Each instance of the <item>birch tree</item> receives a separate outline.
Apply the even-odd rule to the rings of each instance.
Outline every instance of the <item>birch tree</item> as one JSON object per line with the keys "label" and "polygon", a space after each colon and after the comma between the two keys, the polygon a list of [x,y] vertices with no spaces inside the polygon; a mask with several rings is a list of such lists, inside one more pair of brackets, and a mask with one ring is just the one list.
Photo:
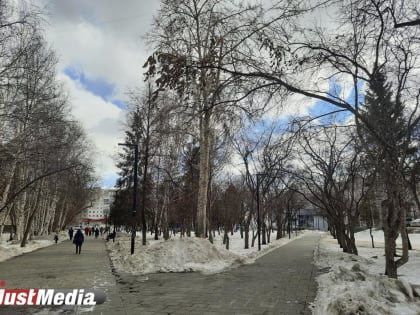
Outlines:
{"label": "birch tree", "polygon": [[156,83],[162,91],[167,88],[175,90],[184,97],[183,105],[185,112],[189,114],[193,127],[197,128],[199,136],[200,156],[197,216],[196,227],[196,235],[200,237],[206,237],[207,213],[211,163],[210,155],[213,139],[213,130],[223,117],[231,120],[235,111],[232,100],[241,96],[226,98],[227,93],[232,93],[233,87],[237,87],[241,80],[237,81],[222,75],[215,67],[230,63],[232,54],[245,55],[250,51],[249,47],[241,47],[242,37],[240,36],[250,24],[252,17],[260,13],[257,7],[239,5],[233,1],[203,0],[184,0],[180,1],[164,0],[161,4],[161,9],[155,19],[153,26],[153,30],[149,35],[149,40],[154,46],[154,54],[150,57],[145,65],[148,69],[147,74],[150,76],[157,75]]}
{"label": "birch tree", "polygon": [[[0,182],[0,231],[8,218],[15,229],[10,237],[21,240],[21,246],[25,246],[26,240],[34,234],[49,232],[54,228],[61,228],[66,220],[71,200],[65,197],[61,198],[66,182],[71,176],[65,177],[65,172],[82,173],[91,175],[92,171],[84,134],[79,125],[72,119],[67,98],[55,75],[57,59],[53,50],[49,48],[43,36],[42,29],[39,19],[39,13],[35,7],[31,7],[25,2],[20,2],[18,8],[14,2],[2,1],[0,7],[1,26],[0,57],[1,70],[0,75],[0,94],[1,98],[0,113],[0,157],[2,161],[0,171],[4,178]],[[90,176],[80,177],[80,189],[88,188],[88,181],[94,180]]]}

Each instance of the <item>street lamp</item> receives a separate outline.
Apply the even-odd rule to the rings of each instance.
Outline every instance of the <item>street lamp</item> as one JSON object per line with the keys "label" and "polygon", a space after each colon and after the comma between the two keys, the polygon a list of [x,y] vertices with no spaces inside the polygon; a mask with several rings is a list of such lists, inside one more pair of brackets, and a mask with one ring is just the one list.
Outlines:
{"label": "street lamp", "polygon": [[134,253],[134,249],[136,233],[136,215],[137,207],[136,203],[137,183],[137,177],[138,155],[138,144],[118,143],[118,145],[125,146],[132,148],[134,148],[134,170],[133,168],[134,175],[133,173],[134,178],[133,197],[133,204],[132,217],[133,223],[132,221],[131,241],[131,255],[135,254]]}
{"label": "street lamp", "polygon": [[260,216],[260,177],[266,176],[268,174],[264,173],[257,173],[256,176],[257,188],[256,186],[257,194],[256,198],[257,206],[257,226],[258,244],[258,251],[262,250],[261,249],[261,238],[260,233],[261,229]]}
{"label": "street lamp", "polygon": [[107,233],[108,229],[108,222],[109,210],[105,210],[104,212],[105,220],[105,233]]}

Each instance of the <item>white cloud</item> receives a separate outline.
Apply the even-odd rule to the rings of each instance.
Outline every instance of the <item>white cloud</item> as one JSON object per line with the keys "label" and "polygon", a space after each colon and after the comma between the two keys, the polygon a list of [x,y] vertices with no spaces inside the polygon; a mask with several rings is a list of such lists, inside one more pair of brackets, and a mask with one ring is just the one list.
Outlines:
{"label": "white cloud", "polygon": [[[117,143],[122,140],[123,134],[121,128],[124,122],[122,111],[114,105],[91,93],[63,74],[65,69],[71,67],[79,67],[85,76],[91,80],[103,80],[115,86],[114,94],[107,100],[124,99],[124,93],[126,89],[141,85],[143,81],[142,75],[144,71],[142,67],[148,55],[146,46],[140,38],[151,28],[152,16],[156,14],[160,4],[160,1],[128,0],[122,2],[111,0],[64,0],[60,1],[46,0],[35,0],[39,5],[47,10],[49,15],[49,23],[46,27],[46,37],[56,51],[59,58],[59,70],[61,79],[66,82],[70,92],[76,118],[80,120],[86,128],[91,140],[97,148],[97,171],[103,177],[108,177],[115,173],[114,161],[110,157],[117,152]],[[267,117],[276,118],[291,115],[307,115],[316,101],[297,95],[290,97],[285,107],[281,111],[273,110],[267,113]]]}
{"label": "white cloud", "polygon": [[65,36],[59,32],[50,32],[48,35],[49,41],[53,43],[60,59],[60,70],[63,71],[67,66],[76,65],[82,67],[84,73],[89,79],[100,78],[104,79],[110,83],[115,84],[117,94],[115,98],[121,98],[127,88],[135,86],[142,82],[142,70],[141,66],[144,62],[146,55],[138,50],[135,44],[124,42],[104,33],[103,31],[87,23],[81,23],[74,27],[73,31],[65,34]]}
{"label": "white cloud", "polygon": [[64,75],[60,75],[59,78],[64,84],[70,95],[70,101],[72,105],[72,114],[81,122],[85,129],[89,139],[95,146],[94,150],[95,164],[97,173],[102,179],[111,176],[115,176],[117,170],[113,157],[118,148],[118,142],[122,142],[124,135],[123,131],[125,118],[125,112],[109,102],[104,101],[103,99],[85,90],[76,82]]}
{"label": "white cloud", "polygon": [[116,86],[117,97],[121,97],[127,88],[139,85],[143,80],[142,75],[145,71],[141,68],[148,56],[145,46],[141,38],[150,28],[152,17],[156,12],[159,2],[150,3],[149,1],[124,1],[124,6],[119,2],[108,0],[94,0],[88,1],[75,0],[71,1],[57,1],[53,3],[49,2],[46,7],[50,15],[49,26],[47,30],[47,38],[53,45],[59,56],[61,70],[71,65],[77,64],[82,66],[84,72],[88,78],[102,78]]}
{"label": "white cloud", "polygon": [[118,143],[123,140],[124,111],[87,90],[80,84],[72,80],[63,73],[65,69],[76,67],[81,70],[87,79],[104,81],[115,87],[114,94],[106,100],[124,100],[124,94],[127,89],[141,85],[143,81],[142,75],[144,71],[142,67],[148,55],[144,44],[140,38],[150,29],[152,17],[157,11],[160,5],[159,1],[147,1],[129,0],[122,2],[111,0],[65,0],[61,1],[43,0],[33,1],[46,11],[48,22],[45,28],[46,38],[56,52],[59,59],[58,70],[58,78],[63,81],[69,92],[75,118],[79,120],[85,128],[89,138],[95,147],[95,164],[98,175],[103,179],[114,178],[117,170],[113,158],[118,150]]}

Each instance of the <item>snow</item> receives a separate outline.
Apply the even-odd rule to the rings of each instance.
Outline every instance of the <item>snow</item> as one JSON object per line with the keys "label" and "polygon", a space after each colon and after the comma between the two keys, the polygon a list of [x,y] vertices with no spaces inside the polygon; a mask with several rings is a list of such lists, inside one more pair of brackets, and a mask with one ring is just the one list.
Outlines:
{"label": "snow", "polygon": [[211,244],[208,240],[196,238],[176,238],[163,242],[153,243],[143,248],[139,247],[133,256],[123,254],[130,251],[130,241],[126,239],[116,241],[115,246],[112,248],[111,255],[115,267],[126,272],[143,274],[161,272],[176,272],[199,271],[206,273],[210,273],[220,271],[225,269],[232,265],[244,263],[241,257],[225,250],[220,250]]}
{"label": "snow", "polygon": [[[34,240],[28,240],[25,247],[20,247],[20,241],[9,241],[9,234],[3,233],[0,237],[0,262],[7,260],[13,257],[21,255],[28,252],[31,252],[40,248],[46,247],[55,244],[54,239],[54,234],[43,236],[38,238]],[[58,242],[60,242],[67,238],[67,232],[59,232],[59,238]]]}
{"label": "snow", "polygon": [[313,314],[317,315],[342,314],[364,314],[381,315],[388,314],[403,315],[420,314],[420,277],[419,273],[420,265],[420,234],[408,234],[414,249],[409,252],[409,262],[398,269],[399,280],[390,279],[384,275],[385,266],[383,233],[381,230],[373,231],[373,236],[375,248],[372,248],[371,239],[368,231],[356,233],[356,243],[358,248],[359,256],[343,253],[333,238],[328,233],[323,236],[315,252],[315,264],[325,272],[316,278],[319,285],[316,299],[313,305]]}
{"label": "snow", "polygon": [[[322,272],[316,278],[319,285],[317,296],[312,306],[313,314],[317,315],[348,314],[409,315],[420,314],[420,228],[409,235],[413,248],[409,253],[409,262],[398,269],[399,280],[389,279],[383,274],[385,267],[383,234],[381,230],[373,231],[373,236],[375,248],[372,247],[369,231],[355,233],[359,256],[343,253],[336,241],[328,233],[323,233],[320,241],[314,252],[314,262]],[[154,240],[152,235],[148,235],[146,247],[141,245],[141,238],[138,234],[134,255],[130,255],[130,236],[126,234],[118,234],[115,242],[109,241],[107,245],[114,266],[118,271],[136,274],[145,274],[157,272],[185,272],[196,271],[208,274],[219,272],[245,264],[251,264],[259,257],[308,233],[318,233],[310,230],[291,235],[290,241],[287,237],[275,241],[275,232],[271,236],[271,242],[267,245],[262,245],[262,250],[258,251],[256,242],[255,246],[244,250],[244,242],[239,232],[230,236],[230,250],[226,250],[222,243],[223,235],[216,235],[214,243],[194,237],[180,237],[179,233],[168,241]],[[20,248],[19,243],[15,244],[6,241],[8,235],[2,235],[0,242],[0,261],[46,246],[54,244],[52,234],[44,239],[30,241],[25,248]],[[59,242],[67,238],[65,231],[60,236]]]}
{"label": "snow", "polygon": [[240,237],[240,233],[238,232],[233,235],[229,235],[230,239],[230,249],[226,250],[222,240],[224,235],[216,235],[212,245],[208,240],[194,237],[180,237],[179,233],[167,241],[160,240],[156,241],[149,237],[145,247],[142,246],[139,237],[136,240],[134,255],[129,255],[131,244],[129,236],[117,236],[116,241],[108,243],[108,247],[114,267],[119,271],[135,274],[144,274],[160,272],[186,272],[197,271],[207,274],[215,273],[244,264],[249,264],[254,262],[256,258],[267,253],[272,250],[289,242],[297,237],[301,237],[303,234],[296,236],[294,233],[292,239],[284,238],[279,240],[275,240],[275,233],[270,234],[273,241],[266,245],[262,245],[261,251],[257,251],[257,244],[249,249],[244,249],[244,242]]}

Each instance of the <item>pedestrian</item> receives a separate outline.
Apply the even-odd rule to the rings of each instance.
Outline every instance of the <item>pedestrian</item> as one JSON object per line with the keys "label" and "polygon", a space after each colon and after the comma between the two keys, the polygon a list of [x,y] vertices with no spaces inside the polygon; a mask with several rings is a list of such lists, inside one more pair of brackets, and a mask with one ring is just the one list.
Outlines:
{"label": "pedestrian", "polygon": [[100,232],[98,227],[96,227],[95,230],[95,238],[97,239],[99,235]]}
{"label": "pedestrian", "polygon": [[73,238],[73,234],[74,232],[72,227],[71,226],[68,232],[70,240],[74,239]]}
{"label": "pedestrian", "polygon": [[59,242],[58,241],[58,234],[59,233],[55,232],[54,239],[55,243]]}
{"label": "pedestrian", "polygon": [[81,252],[81,248],[84,241],[84,236],[81,229],[80,230],[79,228],[74,236],[73,244],[74,243],[76,247],[76,254],[80,254]]}
{"label": "pedestrian", "polygon": [[112,233],[109,233],[106,239],[106,241],[110,241],[108,240],[112,239],[114,243],[115,241],[116,233],[115,229]]}

